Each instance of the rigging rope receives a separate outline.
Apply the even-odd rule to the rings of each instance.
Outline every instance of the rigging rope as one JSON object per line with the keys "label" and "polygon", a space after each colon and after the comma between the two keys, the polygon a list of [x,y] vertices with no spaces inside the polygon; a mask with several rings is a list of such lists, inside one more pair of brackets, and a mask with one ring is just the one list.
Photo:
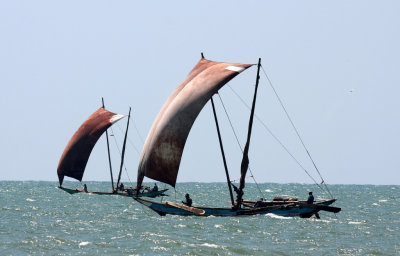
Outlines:
{"label": "rigging rope", "polygon": [[[243,153],[243,149],[240,143],[237,135],[230,118],[228,113],[226,109],[222,99],[219,93],[217,93],[218,96],[220,100],[226,115],[230,124],[232,130],[236,139],[238,145],[242,153]],[[251,169],[250,166],[248,168],[250,172],[251,176],[249,177],[252,177],[262,197],[265,198],[265,197],[260,188],[256,180],[255,179]]]}
{"label": "rigging rope", "polygon": [[322,183],[324,184],[326,189],[332,198],[334,198],[333,197],[328,188],[320,172],[306,146],[297,129],[293,122],[284,105],[282,101],[274,87],[272,83],[264,69],[262,65],[261,67],[263,71],[263,72],[267,79],[269,84],[278,100],[292,126],[298,137],[303,147],[312,163],[318,174],[321,179]]}
{"label": "rigging rope", "polygon": [[[131,146],[133,146],[133,147],[137,153],[139,156],[140,154],[140,152],[137,147],[133,144],[132,140],[128,137],[127,139]],[[122,133],[124,132],[120,125],[117,123],[117,127],[118,127],[121,133]],[[133,124],[135,123],[133,122],[132,122]]]}
{"label": "rigging rope", "polygon": [[[256,118],[269,133],[281,146],[291,157],[299,166],[314,182],[321,190],[325,192],[325,191],[319,184],[311,175],[301,164],[287,148],[278,138],[268,127],[259,117],[256,113],[255,116]],[[229,87],[232,91],[247,108],[250,109],[250,108],[247,104],[240,96],[232,87],[228,85]]]}
{"label": "rigging rope", "polygon": [[136,131],[136,132],[141,140],[144,145],[144,140],[137,127],[133,121],[133,125]]}

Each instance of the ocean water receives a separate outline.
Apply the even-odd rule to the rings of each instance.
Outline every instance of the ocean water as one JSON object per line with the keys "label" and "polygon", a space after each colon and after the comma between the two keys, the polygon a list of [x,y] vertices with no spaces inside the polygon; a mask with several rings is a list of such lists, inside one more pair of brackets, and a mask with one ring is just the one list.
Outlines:
{"label": "ocean water", "polygon": [[[337,214],[320,212],[321,219],[284,218],[272,215],[264,215],[237,217],[202,217],[160,216],[129,198],[114,196],[104,196],[85,194],[70,195],[56,188],[57,182],[22,181],[0,181],[0,255],[400,255],[400,186],[348,185],[329,185],[332,194],[338,199],[334,206],[341,207],[342,211]],[[183,196],[186,192],[190,193],[195,205],[229,206],[228,190],[225,183],[178,183],[176,191],[170,190],[168,200],[183,200]],[[308,190],[312,188],[317,199],[325,196],[311,185],[297,184],[260,184],[263,197],[270,198],[280,195],[295,195],[301,199],[306,198]],[[89,190],[110,191],[110,184],[105,182],[87,182]],[[245,193],[245,199],[255,199],[261,197],[254,184],[248,184]],[[77,187],[80,183],[66,182],[65,187]]]}

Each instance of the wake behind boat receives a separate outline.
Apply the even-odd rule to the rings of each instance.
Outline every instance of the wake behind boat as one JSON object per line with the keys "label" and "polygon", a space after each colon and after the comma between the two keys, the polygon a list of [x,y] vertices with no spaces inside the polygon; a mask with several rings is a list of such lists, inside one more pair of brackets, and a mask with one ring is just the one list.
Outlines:
{"label": "wake behind boat", "polygon": [[[96,111],[82,124],[69,141],[60,159],[57,170],[59,181],[59,188],[70,194],[83,193],[88,193],[100,195],[116,195],[132,197],[134,196],[144,196],[149,197],[164,196],[164,194],[168,189],[157,190],[159,189],[150,189],[143,187],[138,191],[134,188],[130,187],[126,188],[120,183],[122,170],[124,161],[124,156],[129,124],[131,110],[129,109],[128,119],[127,124],[122,151],[120,169],[116,185],[114,187],[113,174],[111,165],[111,161],[107,129],[125,116],[121,114],[117,114],[109,111],[104,108],[104,100],[103,102],[103,106]],[[108,154],[110,170],[112,192],[87,191],[86,183],[83,189],[79,189],[67,188],[62,186],[65,176],[73,178],[79,181],[82,181],[86,166],[92,150],[97,142],[104,132],[106,133]]]}
{"label": "wake behind boat", "polygon": [[[181,159],[186,141],[194,122],[206,103],[211,101],[226,176],[232,207],[219,208],[209,207],[195,207],[187,202],[183,204],[171,202],[158,202],[137,198],[133,198],[138,202],[146,206],[162,216],[168,214],[185,216],[189,215],[204,216],[234,216],[264,214],[272,213],[284,216],[291,216],[310,217],[322,210],[338,212],[341,208],[328,208],[336,199],[327,200],[321,203],[288,202],[270,203],[263,201],[259,204],[254,201],[244,201],[243,197],[245,185],[245,179],[249,165],[249,156],[248,158],[257,93],[260,76],[261,58],[258,62],[255,89],[251,109],[246,143],[244,148],[242,157],[239,187],[234,186],[230,179],[214,104],[213,97],[223,86],[237,75],[253,65],[249,64],[237,64],[211,61],[204,58],[202,53],[202,57],[186,78],[175,90],[167,100],[154,121],[143,148],[139,163],[137,185],[141,186],[144,176],[170,185],[175,187]],[[236,201],[233,196],[232,186],[236,193]]]}

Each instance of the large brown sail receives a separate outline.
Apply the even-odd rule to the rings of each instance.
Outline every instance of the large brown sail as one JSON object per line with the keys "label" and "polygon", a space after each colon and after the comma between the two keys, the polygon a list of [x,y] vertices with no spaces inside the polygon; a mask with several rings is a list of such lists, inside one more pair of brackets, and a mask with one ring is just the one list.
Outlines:
{"label": "large brown sail", "polygon": [[81,181],[89,157],[93,148],[100,137],[112,124],[124,117],[124,115],[116,114],[106,110],[104,108],[100,108],[90,116],[80,127],[71,138],[66,147],[60,159],[57,170],[60,186],[61,186],[65,175],[67,176]]}
{"label": "large brown sail", "polygon": [[140,158],[138,170],[138,187],[142,184],[144,176],[175,186],[180,163],[185,143],[193,123],[204,106],[213,95],[224,85],[238,74],[253,64],[236,64],[210,61],[202,58],[192,70],[183,82],[174,91],[167,100],[156,118],[145,142]]}

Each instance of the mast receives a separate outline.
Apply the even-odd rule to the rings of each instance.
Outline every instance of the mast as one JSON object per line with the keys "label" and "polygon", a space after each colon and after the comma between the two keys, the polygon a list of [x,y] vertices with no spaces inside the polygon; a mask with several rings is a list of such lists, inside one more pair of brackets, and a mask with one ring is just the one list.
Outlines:
{"label": "mast", "polygon": [[[108,155],[109,163],[110,173],[111,179],[112,191],[114,191],[113,174],[112,171],[112,167],[110,153],[109,143],[108,134],[108,130],[106,130],[106,137],[107,145]],[[105,108],[104,104],[104,100],[102,97],[102,107]]]}
{"label": "mast", "polygon": [[127,136],[128,132],[130,116],[131,108],[129,108],[129,112],[128,117],[127,126],[125,134],[123,146],[122,150],[121,161],[120,169],[116,186],[118,190],[118,188],[121,177],[122,170],[124,161],[124,157],[126,145]]}
{"label": "mast", "polygon": [[250,144],[251,134],[253,122],[257,93],[259,81],[260,76],[259,75],[261,64],[261,59],[260,57],[258,63],[257,68],[257,75],[255,89],[254,94],[251,111],[248,129],[248,132],[246,144],[244,149],[243,156],[241,164],[241,172],[240,185],[238,191],[236,208],[240,208],[243,194],[243,190],[245,186],[245,178],[247,171],[249,163],[248,153]]}
{"label": "mast", "polygon": [[216,125],[216,127],[218,135],[220,147],[224,165],[227,181],[228,186],[230,194],[231,200],[232,205],[234,206],[234,200],[231,186],[229,174],[225,156],[224,151],[223,145],[218,122],[217,116],[216,114],[214,102],[212,96],[211,99],[212,107]]}

